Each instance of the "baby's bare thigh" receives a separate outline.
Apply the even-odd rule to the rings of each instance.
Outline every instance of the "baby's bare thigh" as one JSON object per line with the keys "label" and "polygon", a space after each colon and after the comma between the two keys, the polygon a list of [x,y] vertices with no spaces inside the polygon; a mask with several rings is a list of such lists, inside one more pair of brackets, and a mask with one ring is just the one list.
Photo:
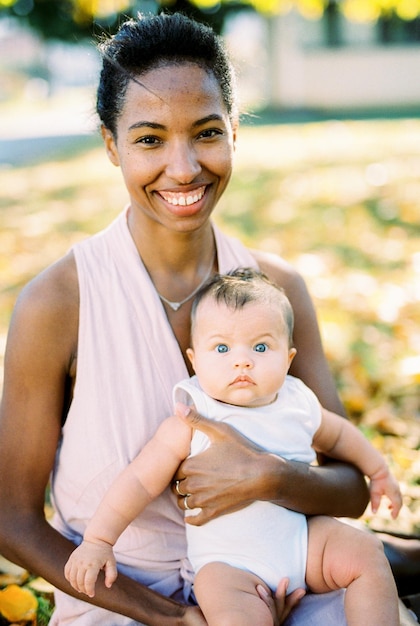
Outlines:
{"label": "baby's bare thigh", "polygon": [[362,568],[366,553],[363,546],[370,539],[369,534],[332,518],[320,516],[316,516],[308,519],[308,549],[306,571],[306,583],[310,590],[316,593],[323,593],[347,587],[352,581],[356,573]]}
{"label": "baby's bare thigh", "polygon": [[273,620],[267,605],[262,601],[257,591],[257,585],[262,585],[271,596],[271,591],[261,578],[250,572],[219,562],[215,562],[203,566],[195,577],[194,584],[194,591],[198,602],[209,624],[231,624],[272,626]]}

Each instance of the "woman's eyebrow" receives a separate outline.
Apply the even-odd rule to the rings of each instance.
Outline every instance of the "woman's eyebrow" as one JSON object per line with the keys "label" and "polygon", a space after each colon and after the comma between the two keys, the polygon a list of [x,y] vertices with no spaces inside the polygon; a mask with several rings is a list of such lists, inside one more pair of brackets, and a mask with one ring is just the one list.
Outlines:
{"label": "woman's eyebrow", "polygon": [[193,123],[193,127],[197,127],[206,124],[207,122],[214,121],[223,121],[223,117],[220,115],[215,113],[207,116],[198,120]]}
{"label": "woman's eyebrow", "polygon": [[165,130],[166,128],[167,127],[162,124],[148,121],[139,121],[129,126],[131,127],[127,130],[132,130],[141,128],[146,127],[158,130]]}
{"label": "woman's eyebrow", "polygon": [[[131,125],[128,130],[133,130],[145,127],[151,128],[157,130],[166,130],[166,126],[162,124],[145,120],[141,120]],[[223,117],[218,114],[211,114],[193,122],[192,127],[198,127],[212,121],[223,121]]]}

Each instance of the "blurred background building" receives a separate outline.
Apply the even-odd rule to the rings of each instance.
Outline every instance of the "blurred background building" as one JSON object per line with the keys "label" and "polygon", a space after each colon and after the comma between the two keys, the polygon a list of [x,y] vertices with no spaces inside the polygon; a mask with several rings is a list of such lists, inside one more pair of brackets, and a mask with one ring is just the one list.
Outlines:
{"label": "blurred background building", "polygon": [[[342,8],[355,0],[278,0],[278,10],[269,13],[257,9],[263,0],[254,0],[255,6],[238,3],[217,4],[204,12],[182,0],[177,0],[170,10],[189,8],[193,14],[214,25],[225,36],[239,71],[239,86],[244,106],[253,111],[298,112],[332,114],[339,112],[355,114],[368,111],[382,112],[389,115],[409,112],[417,117],[420,105],[420,3],[416,0],[366,0],[358,3],[364,12],[348,16]],[[121,0],[102,0],[112,16],[93,14],[83,21],[80,16],[70,12],[70,6],[94,5],[99,9],[101,2],[89,3],[84,0],[0,0],[0,102],[11,101],[17,97],[31,100],[46,99],[67,88],[93,87],[96,81],[99,63],[93,42],[95,36],[104,29],[111,32],[122,15],[110,9],[130,5],[131,14],[139,8],[145,10],[158,10],[159,6],[148,0],[135,3]],[[406,13],[403,20],[396,9],[404,3]],[[381,5],[387,9],[366,12],[367,8]]]}
{"label": "blurred background building", "polygon": [[306,19],[295,10],[267,21],[267,72],[271,79],[268,83],[267,100],[272,107],[319,109],[345,109],[418,107],[420,103],[420,22],[418,18],[410,21],[380,19],[363,23],[351,21],[339,12],[325,13],[321,19],[315,20]]}

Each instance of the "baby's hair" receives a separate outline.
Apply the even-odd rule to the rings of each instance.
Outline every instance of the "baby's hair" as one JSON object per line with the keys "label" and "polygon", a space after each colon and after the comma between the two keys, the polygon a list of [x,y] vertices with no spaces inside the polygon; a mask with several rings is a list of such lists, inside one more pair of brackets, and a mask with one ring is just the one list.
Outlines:
{"label": "baby's hair", "polygon": [[293,347],[293,339],[294,317],[292,306],[283,289],[270,280],[264,273],[251,268],[244,267],[232,270],[225,274],[215,274],[203,285],[197,293],[193,302],[191,315],[192,333],[194,329],[197,308],[204,299],[211,298],[218,303],[222,303],[233,310],[242,309],[248,302],[273,303],[280,307],[289,341],[289,347]]}

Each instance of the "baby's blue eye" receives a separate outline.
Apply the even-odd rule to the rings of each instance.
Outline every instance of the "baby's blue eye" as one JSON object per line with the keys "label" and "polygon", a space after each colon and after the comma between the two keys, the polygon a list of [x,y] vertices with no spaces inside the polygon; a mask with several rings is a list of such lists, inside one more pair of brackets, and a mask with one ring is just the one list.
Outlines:
{"label": "baby's blue eye", "polygon": [[254,348],[254,351],[259,352],[265,352],[268,348],[268,346],[264,343],[258,343],[260,344],[256,344]]}
{"label": "baby's blue eye", "polygon": [[219,353],[225,353],[229,351],[229,349],[227,345],[225,344],[218,344],[216,347],[216,351]]}

